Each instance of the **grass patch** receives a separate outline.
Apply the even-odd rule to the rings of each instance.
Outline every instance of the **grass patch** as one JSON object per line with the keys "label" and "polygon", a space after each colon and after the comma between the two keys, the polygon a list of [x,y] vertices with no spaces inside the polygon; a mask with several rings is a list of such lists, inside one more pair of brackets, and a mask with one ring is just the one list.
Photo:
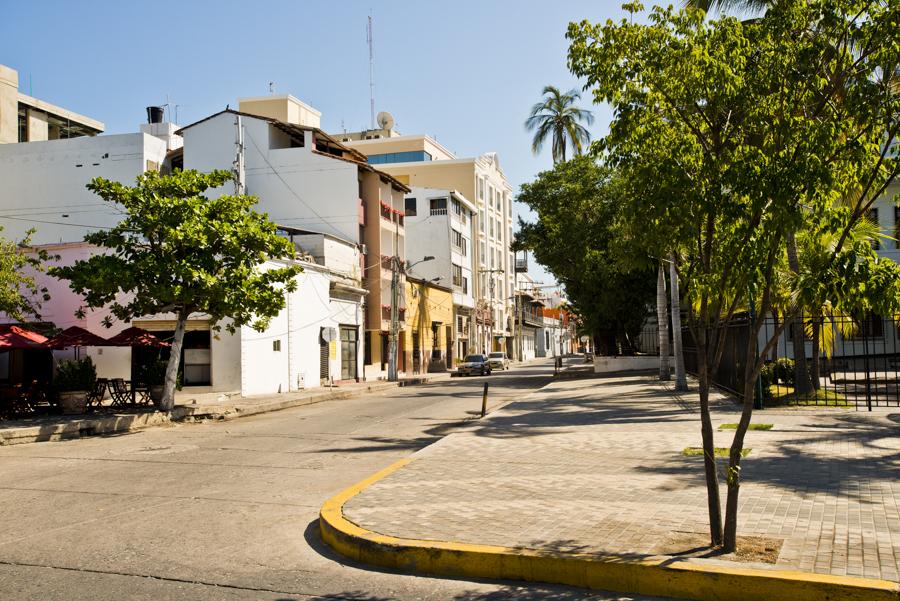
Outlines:
{"label": "grass patch", "polygon": [[[843,407],[852,406],[846,399],[845,396],[835,391],[818,389],[806,394],[803,400],[804,404],[817,404]],[[765,401],[765,406],[780,406],[792,404],[796,402],[794,395],[794,387],[780,384],[774,384],[769,387],[769,397]]]}
{"label": "grass patch", "polygon": [[[771,430],[774,424],[751,423],[748,428],[750,430]],[[719,426],[719,430],[736,430],[738,425],[737,423],[726,423]]]}
{"label": "grass patch", "polygon": [[[703,451],[702,447],[687,447],[681,452],[685,456],[703,456]],[[725,447],[715,447],[715,453],[716,457],[725,458],[729,458],[730,449]],[[752,449],[753,448],[743,448],[741,452],[742,458],[748,456]]]}

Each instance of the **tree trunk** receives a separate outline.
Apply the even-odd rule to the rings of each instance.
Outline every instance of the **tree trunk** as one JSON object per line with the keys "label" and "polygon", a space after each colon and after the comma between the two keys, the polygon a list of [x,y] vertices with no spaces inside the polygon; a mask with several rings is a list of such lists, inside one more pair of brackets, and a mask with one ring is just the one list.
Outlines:
{"label": "tree trunk", "polygon": [[819,390],[821,386],[820,377],[820,337],[822,322],[821,317],[815,317],[812,322],[812,355],[811,372],[812,386],[814,390]]}
{"label": "tree trunk", "polygon": [[[802,315],[792,318],[791,329],[793,339],[792,343],[794,362],[795,381],[794,385],[795,395],[808,394],[811,390],[810,381],[805,352],[805,336]],[[799,274],[799,263],[796,239],[794,234],[790,233],[787,237],[787,251],[789,267],[792,273]]]}
{"label": "tree trunk", "polygon": [[715,457],[714,434],[711,421],[709,402],[710,379],[709,374],[709,343],[711,329],[709,323],[709,311],[707,299],[701,299],[699,311],[699,324],[692,311],[691,316],[692,332],[697,345],[698,375],[698,386],[701,414],[701,429],[705,476],[707,488],[708,507],[711,545],[717,548],[722,542],[722,518],[716,461]]}
{"label": "tree trunk", "polygon": [[710,386],[708,372],[708,362],[706,344],[701,342],[698,349],[699,373],[699,390],[701,413],[701,428],[705,474],[707,490],[710,533],[712,546],[717,547],[722,544],[722,520],[720,496],[715,453],[714,436],[709,407],[709,392]]}
{"label": "tree trunk", "polygon": [[170,412],[174,407],[174,398],[186,324],[188,312],[177,312],[176,326],[166,370],[163,395],[160,401],[159,406],[160,411]]}
{"label": "tree trunk", "polygon": [[658,268],[657,297],[657,312],[659,343],[659,379],[667,382],[670,378],[669,353],[669,344],[668,325],[666,289],[665,274],[662,261]]}
{"label": "tree trunk", "polygon": [[758,332],[751,328],[750,339],[747,350],[748,356],[753,356],[753,361],[748,361],[745,370],[744,378],[742,411],[730,449],[726,478],[727,491],[723,545],[722,552],[729,553],[736,551],[737,516],[741,479],[741,466],[742,452],[746,433],[750,425],[754,406],[756,383],[761,365],[755,353],[751,355],[751,344],[755,349],[755,342]]}
{"label": "tree trunk", "polygon": [[675,257],[674,253],[670,253],[670,276],[671,298],[672,334],[674,349],[675,375],[676,382],[675,387],[675,391],[688,391],[687,386],[683,352],[681,319],[680,296],[679,282],[675,262]]}

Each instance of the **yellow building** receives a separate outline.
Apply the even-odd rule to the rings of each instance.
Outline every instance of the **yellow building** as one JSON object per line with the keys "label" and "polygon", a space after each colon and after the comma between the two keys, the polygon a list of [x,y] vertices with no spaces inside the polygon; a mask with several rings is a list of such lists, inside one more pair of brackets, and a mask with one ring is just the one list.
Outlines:
{"label": "yellow building", "polygon": [[0,65],[0,143],[14,143],[64,139],[82,136],[93,136],[103,132],[105,125],[100,122],[22,93],[19,89],[18,71],[4,65]]}
{"label": "yellow building", "polygon": [[453,349],[454,343],[453,323],[454,315],[452,290],[426,281],[412,278],[408,276],[406,284],[407,329],[401,335],[403,343],[400,347],[406,350],[401,356],[400,370],[408,374],[444,371],[454,363]]}

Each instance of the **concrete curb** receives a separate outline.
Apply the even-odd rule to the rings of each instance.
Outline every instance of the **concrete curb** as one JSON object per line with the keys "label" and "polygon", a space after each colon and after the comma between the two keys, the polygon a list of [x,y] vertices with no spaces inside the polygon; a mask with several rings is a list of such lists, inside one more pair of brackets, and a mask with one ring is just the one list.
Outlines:
{"label": "concrete curb", "polygon": [[333,400],[343,400],[394,388],[430,383],[447,379],[447,376],[439,375],[405,379],[399,382],[376,381],[366,386],[347,388],[339,388],[262,403],[250,403],[230,402],[218,404],[177,405],[171,413],[155,412],[115,414],[78,418],[63,422],[0,428],[0,446],[66,440],[92,436],[124,433],[181,422],[209,420],[229,420]]}
{"label": "concrete curb", "polygon": [[320,510],[319,525],[322,538],[334,550],[358,562],[399,570],[457,577],[533,581],[636,594],[673,597],[703,601],[751,601],[781,599],[796,601],[897,601],[900,597],[900,587],[894,582],[845,576],[824,575],[794,571],[718,566],[665,556],[623,555],[611,554],[605,556],[480,545],[466,543],[404,539],[367,530],[348,520],[343,513],[343,505],[368,487],[412,462],[414,458],[405,458],[327,500]]}

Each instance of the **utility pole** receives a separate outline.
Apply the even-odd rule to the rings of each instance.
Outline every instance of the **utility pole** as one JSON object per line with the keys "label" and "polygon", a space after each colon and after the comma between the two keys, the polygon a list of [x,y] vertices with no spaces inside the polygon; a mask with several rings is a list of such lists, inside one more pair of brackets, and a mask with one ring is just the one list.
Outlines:
{"label": "utility pole", "polygon": [[233,174],[235,190],[235,195],[243,195],[245,192],[245,178],[244,155],[244,135],[242,123],[242,117],[236,114],[235,119],[236,134],[235,141],[235,159],[233,165]]}
{"label": "utility pole", "polygon": [[397,364],[399,321],[399,300],[398,296],[399,286],[399,257],[395,255],[391,257],[391,267],[392,271],[391,284],[391,319],[389,336],[388,381],[398,381]]}

